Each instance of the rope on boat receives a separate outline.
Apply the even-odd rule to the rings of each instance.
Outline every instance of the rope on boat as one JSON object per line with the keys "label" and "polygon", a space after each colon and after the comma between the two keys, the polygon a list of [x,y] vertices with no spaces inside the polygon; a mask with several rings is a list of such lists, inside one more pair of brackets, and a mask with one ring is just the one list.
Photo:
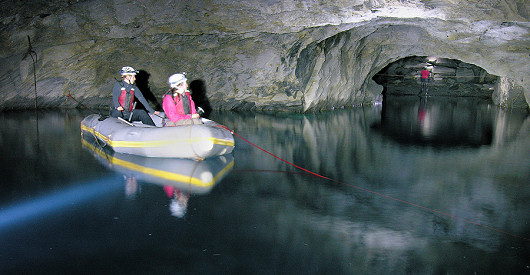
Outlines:
{"label": "rope on boat", "polygon": [[422,209],[427,211],[433,213],[445,216],[455,220],[460,220],[470,224],[476,225],[486,229],[507,235],[527,241],[530,241],[530,238],[520,236],[516,234],[512,233],[493,227],[489,226],[463,218],[440,211],[436,210],[423,206],[387,195],[380,193],[367,189],[361,187],[336,180],[319,174],[294,164],[275,155],[244,138],[230,129],[225,126],[221,125],[215,125],[230,131],[234,135],[258,149],[294,167],[317,177],[354,188],[360,190],[376,195],[399,202]]}
{"label": "rope on boat", "polygon": [[191,124],[189,128],[189,139],[188,139],[190,147],[191,148],[193,153],[195,156],[197,161],[201,161],[205,159],[204,158],[198,155],[194,148],[192,140],[192,129],[194,124]]}

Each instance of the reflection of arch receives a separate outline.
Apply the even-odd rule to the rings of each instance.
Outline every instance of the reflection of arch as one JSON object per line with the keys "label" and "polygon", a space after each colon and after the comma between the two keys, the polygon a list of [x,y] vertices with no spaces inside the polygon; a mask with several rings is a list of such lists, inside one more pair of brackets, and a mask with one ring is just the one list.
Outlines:
{"label": "reflection of arch", "polygon": [[189,88],[191,91],[192,97],[194,102],[197,107],[201,107],[204,110],[204,114],[200,115],[203,117],[208,118],[212,110],[212,109],[206,94],[206,86],[204,81],[199,79],[200,80],[194,80],[190,82]]}
{"label": "reflection of arch", "polygon": [[[144,70],[139,70],[138,74],[136,76],[136,83],[137,87],[141,90],[145,98],[148,102],[153,104],[155,110],[161,110],[161,106],[153,92],[151,90],[149,86],[149,80],[150,74]],[[140,102],[138,102],[137,108],[144,108]]]}

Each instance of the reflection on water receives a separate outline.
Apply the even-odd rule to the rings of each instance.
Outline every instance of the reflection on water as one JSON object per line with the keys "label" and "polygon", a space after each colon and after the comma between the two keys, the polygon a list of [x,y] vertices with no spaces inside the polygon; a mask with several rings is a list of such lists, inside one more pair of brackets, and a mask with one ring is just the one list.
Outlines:
{"label": "reflection on water", "polygon": [[[86,114],[74,111],[39,114],[39,147],[35,143],[35,125],[31,113],[0,113],[2,154],[0,198],[0,221],[6,210],[64,190],[88,190],[94,180],[105,179],[108,186],[119,186],[121,191],[111,190],[76,201],[76,191],[65,205],[23,222],[25,227],[0,227],[0,272],[34,272],[149,273],[155,270],[160,273],[237,273],[436,274],[455,273],[459,274],[524,273],[530,271],[530,189],[528,185],[530,141],[530,122],[526,111],[504,111],[479,100],[403,97],[387,98],[384,105],[312,114],[269,114],[214,112],[211,117],[272,154],[334,180],[330,181],[307,174],[237,138],[232,159],[213,166],[227,171],[208,187],[200,187],[189,183],[201,178],[200,174],[186,174],[187,180],[172,184],[156,176],[160,170],[181,175],[185,173],[167,171],[166,167],[184,167],[198,164],[152,164],[107,152],[87,143],[82,147],[79,123]],[[208,179],[220,173],[213,171]]]}
{"label": "reflection on water", "polygon": [[200,161],[189,159],[165,158],[152,158],[128,154],[116,153],[109,147],[102,143],[94,136],[86,133],[82,138],[83,147],[90,151],[103,165],[116,172],[123,175],[125,183],[125,193],[128,199],[135,199],[138,194],[140,186],[137,181],[161,185],[170,200],[170,204],[169,208],[172,215],[182,218],[186,212],[187,207],[190,194],[205,194],[211,191],[217,182],[221,181],[232,168],[234,164],[233,156],[229,154],[210,158]]}
{"label": "reflection on water", "polygon": [[420,145],[426,145],[439,147],[472,146],[490,145],[493,137],[492,131],[494,118],[494,108],[488,100],[471,98],[419,97],[396,97],[389,97],[382,112],[381,129],[384,134],[402,143],[409,143],[415,146]]}

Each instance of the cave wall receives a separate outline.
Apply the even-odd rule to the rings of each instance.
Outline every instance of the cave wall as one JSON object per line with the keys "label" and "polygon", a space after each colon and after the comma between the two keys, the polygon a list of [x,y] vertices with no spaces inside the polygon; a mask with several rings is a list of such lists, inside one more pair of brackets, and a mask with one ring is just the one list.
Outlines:
{"label": "cave wall", "polygon": [[[436,56],[461,60],[479,66],[504,80],[495,87],[494,99],[497,104],[506,107],[528,107],[530,92],[528,85],[529,60],[528,51],[529,9],[523,0],[501,1],[416,1],[380,0],[334,1],[256,0],[234,1],[195,1],[119,0],[51,1],[34,3],[2,0],[1,4],[0,51],[0,109],[31,108],[34,103],[34,72],[37,79],[38,107],[76,107],[77,103],[67,99],[68,93],[87,106],[106,106],[110,100],[110,91],[121,67],[127,65],[143,71],[148,77],[146,86],[154,107],[167,88],[167,77],[173,73],[185,71],[191,80],[201,80],[205,85],[212,107],[219,109],[243,109],[303,111],[369,104],[379,100],[382,88],[372,80],[373,75],[390,63],[408,56]],[[28,55],[29,36],[34,54]],[[35,71],[32,63],[36,56]]]}

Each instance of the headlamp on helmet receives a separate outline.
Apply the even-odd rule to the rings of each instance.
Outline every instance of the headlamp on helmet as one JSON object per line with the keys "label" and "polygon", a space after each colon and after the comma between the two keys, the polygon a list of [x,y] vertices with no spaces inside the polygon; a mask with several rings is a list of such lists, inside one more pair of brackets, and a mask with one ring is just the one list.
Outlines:
{"label": "headlamp on helmet", "polygon": [[121,67],[123,68],[119,71],[122,76],[129,75],[135,75],[139,72],[137,71],[133,68],[128,66],[124,66],[126,67]]}

